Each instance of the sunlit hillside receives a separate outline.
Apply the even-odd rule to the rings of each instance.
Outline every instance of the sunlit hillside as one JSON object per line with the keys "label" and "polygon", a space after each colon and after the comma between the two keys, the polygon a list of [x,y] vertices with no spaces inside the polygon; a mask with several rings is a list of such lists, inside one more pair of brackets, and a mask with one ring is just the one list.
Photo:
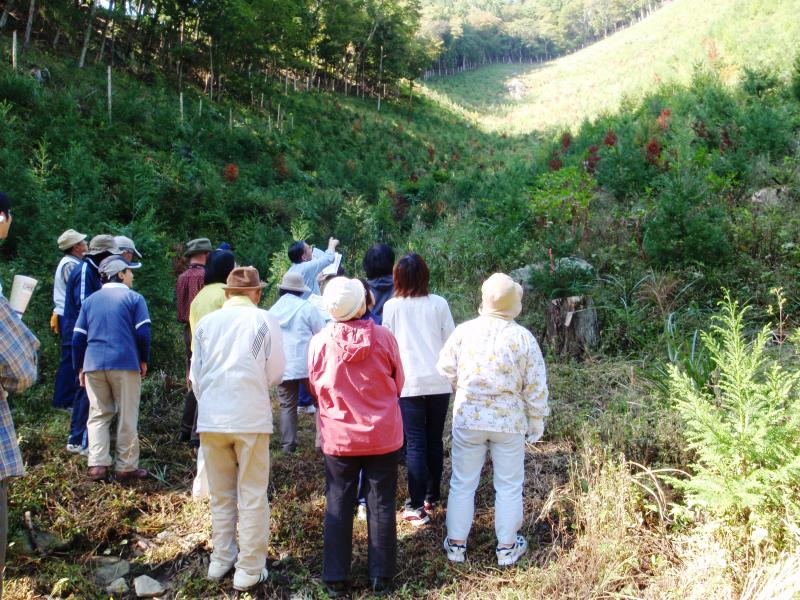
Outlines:
{"label": "sunlit hillside", "polygon": [[453,106],[489,129],[513,132],[522,132],[562,125],[577,126],[582,119],[618,108],[625,97],[634,98],[661,82],[688,82],[697,63],[714,63],[726,80],[736,80],[743,66],[769,66],[782,73],[787,70],[794,55],[785,50],[800,45],[800,0],[675,0],[643,21],[569,56],[539,65],[500,64],[454,76],[428,80],[427,89],[439,100]]}

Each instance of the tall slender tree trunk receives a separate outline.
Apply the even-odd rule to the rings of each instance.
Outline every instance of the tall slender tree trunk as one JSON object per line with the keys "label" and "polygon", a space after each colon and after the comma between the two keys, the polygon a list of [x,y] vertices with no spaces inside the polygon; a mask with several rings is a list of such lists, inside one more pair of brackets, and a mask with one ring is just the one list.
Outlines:
{"label": "tall slender tree trunk", "polygon": [[[95,62],[100,63],[102,60],[106,43],[106,39],[109,27],[113,27],[113,15],[115,0],[110,0],[109,5],[109,12],[111,16],[107,19],[103,31],[102,36],[102,40],[101,45]],[[112,33],[113,36],[113,30]]]}
{"label": "tall slender tree trunk", "polygon": [[27,48],[30,42],[33,24],[36,12],[36,0],[30,0],[28,18],[26,28],[24,41],[23,48]]}
{"label": "tall slender tree trunk", "polygon": [[83,46],[81,51],[78,68],[83,68],[85,64],[85,61],[90,39],[97,7],[96,2],[92,0],[90,10],[89,16],[85,33]]}

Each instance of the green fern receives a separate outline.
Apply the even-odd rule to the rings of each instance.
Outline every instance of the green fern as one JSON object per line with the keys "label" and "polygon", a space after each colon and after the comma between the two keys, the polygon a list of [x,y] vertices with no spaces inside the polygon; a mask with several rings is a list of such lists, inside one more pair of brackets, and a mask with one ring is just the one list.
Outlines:
{"label": "green fern", "polygon": [[677,409],[686,424],[685,435],[690,447],[697,455],[692,467],[695,474],[689,480],[671,480],[686,492],[689,504],[729,523],[767,528],[771,542],[779,546],[788,528],[800,521],[800,403],[796,394],[800,372],[786,370],[764,353],[771,333],[766,326],[749,342],[743,332],[748,306],[741,309],[727,294],[710,330],[701,337],[709,353],[714,369],[710,384],[700,388],[690,375],[673,365],[669,367],[670,390]]}

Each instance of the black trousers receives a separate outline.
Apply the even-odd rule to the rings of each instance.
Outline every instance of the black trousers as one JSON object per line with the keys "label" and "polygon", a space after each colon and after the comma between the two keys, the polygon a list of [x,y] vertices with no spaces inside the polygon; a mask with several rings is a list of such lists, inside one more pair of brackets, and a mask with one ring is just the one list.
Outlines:
{"label": "black trousers", "polygon": [[323,582],[345,581],[349,578],[352,554],[352,539],[354,512],[358,487],[359,471],[363,469],[363,486],[367,501],[368,549],[368,564],[369,576],[391,578],[395,575],[397,547],[395,503],[396,499],[399,451],[395,451],[387,454],[374,456],[342,456],[324,455],[326,475],[326,511],[324,525]]}
{"label": "black trousers", "polygon": [[[187,441],[198,438],[196,430],[197,414],[197,403],[195,395],[191,389],[187,389],[184,399],[184,407],[180,427],[180,440]],[[186,375],[188,380],[191,362],[191,340],[192,338],[189,324],[185,324],[183,335],[185,345],[186,357]]]}

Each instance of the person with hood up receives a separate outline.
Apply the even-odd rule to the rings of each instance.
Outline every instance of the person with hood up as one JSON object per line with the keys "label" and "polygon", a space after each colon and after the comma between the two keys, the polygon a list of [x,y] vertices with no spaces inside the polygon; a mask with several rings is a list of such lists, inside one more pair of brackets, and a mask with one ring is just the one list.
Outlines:
{"label": "person with hood up", "polygon": [[498,542],[496,553],[499,567],[514,564],[527,550],[527,541],[518,533],[523,521],[523,495],[525,442],[537,442],[544,432],[544,418],[549,414],[545,364],[535,337],[513,320],[521,313],[522,287],[505,274],[495,273],[483,283],[480,316],[458,326],[444,345],[437,364],[438,371],[450,380],[455,392],[452,427],[452,472],[447,509],[447,536],[443,543],[449,561],[464,563],[467,539],[474,516],[474,497],[488,450],[491,454],[495,492],[495,528]]}
{"label": "person with hood up", "polygon": [[297,410],[300,385],[308,381],[308,349],[311,338],[325,326],[325,321],[319,311],[301,296],[310,291],[300,273],[290,271],[284,275],[279,286],[279,299],[268,312],[280,322],[283,338],[286,363],[282,381],[278,388],[280,411],[281,447],[284,452],[295,452],[298,445],[298,415]]}
{"label": "person with hood up", "polygon": [[337,277],[326,286],[323,296],[326,307],[334,321],[312,338],[309,349],[309,379],[311,391],[318,401],[320,434],[326,474],[326,511],[324,523],[323,581],[332,597],[346,595],[352,554],[353,511],[356,501],[359,471],[363,468],[363,480],[368,506],[368,564],[370,583],[373,593],[387,592],[395,575],[397,546],[395,505],[399,451],[403,443],[402,419],[397,399],[405,381],[397,341],[389,330],[363,318],[366,309],[364,289],[359,280]]}
{"label": "person with hood up", "polygon": [[386,244],[378,243],[370,247],[365,255],[362,264],[367,278],[367,282],[374,297],[374,304],[372,312],[382,319],[384,303],[395,295],[394,293],[393,269],[395,258],[395,254],[392,248]]}

